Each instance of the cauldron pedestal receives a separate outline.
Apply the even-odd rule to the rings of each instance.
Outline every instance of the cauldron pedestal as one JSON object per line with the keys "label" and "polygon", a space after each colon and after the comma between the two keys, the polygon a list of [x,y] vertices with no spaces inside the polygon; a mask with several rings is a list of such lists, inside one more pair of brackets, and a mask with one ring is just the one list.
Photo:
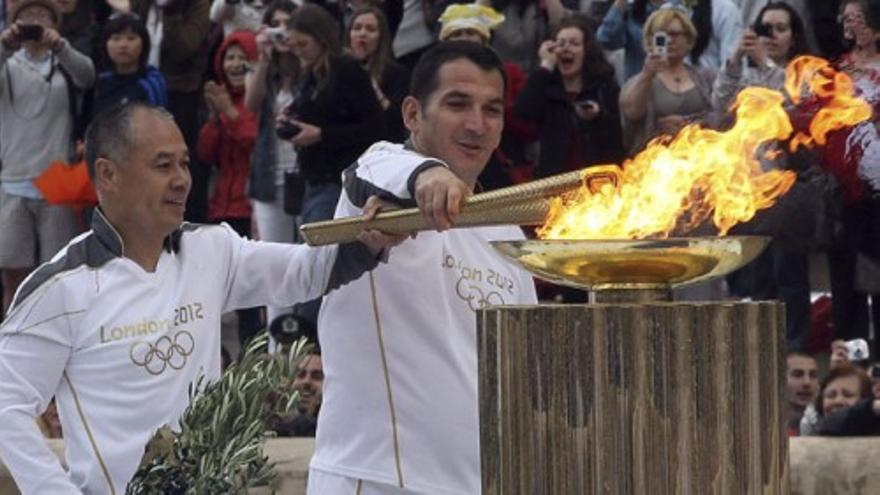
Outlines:
{"label": "cauldron pedestal", "polygon": [[481,459],[484,495],[577,495],[581,494],[642,495],[785,495],[789,493],[788,448],[784,409],[784,312],[781,303],[686,303],[643,300],[625,291],[625,297],[611,293],[601,302],[582,305],[503,306],[484,309],[478,315],[479,382]]}

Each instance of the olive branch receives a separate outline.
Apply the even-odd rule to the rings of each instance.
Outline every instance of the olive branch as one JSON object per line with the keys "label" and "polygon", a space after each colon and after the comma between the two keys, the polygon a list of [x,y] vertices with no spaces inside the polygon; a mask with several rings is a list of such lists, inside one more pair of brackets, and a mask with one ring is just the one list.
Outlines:
{"label": "olive branch", "polygon": [[126,494],[163,494],[174,495],[216,493],[245,493],[248,488],[271,485],[275,478],[274,467],[263,453],[263,440],[274,433],[268,431],[269,421],[292,410],[298,401],[300,395],[292,389],[292,384],[297,362],[308,351],[305,338],[295,342],[287,352],[267,356],[264,350],[269,337],[263,332],[250,342],[241,361],[230,366],[216,382],[208,383],[203,375],[189,387],[190,404],[183,413],[179,423],[179,432],[174,432],[168,424],[159,429],[147,445],[140,467],[127,487]]}

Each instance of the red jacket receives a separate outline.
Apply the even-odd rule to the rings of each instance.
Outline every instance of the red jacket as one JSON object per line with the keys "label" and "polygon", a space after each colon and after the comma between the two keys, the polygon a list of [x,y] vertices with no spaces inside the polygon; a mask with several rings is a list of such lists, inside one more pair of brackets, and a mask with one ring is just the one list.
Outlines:
{"label": "red jacket", "polygon": [[250,171],[250,161],[257,134],[258,125],[257,116],[245,108],[243,90],[235,91],[230,89],[223,74],[222,60],[227,49],[234,44],[240,45],[250,60],[257,60],[257,48],[253,33],[245,31],[237,31],[227,36],[216,53],[215,62],[215,73],[221,76],[223,86],[230,90],[230,95],[239,115],[234,121],[221,111],[217,118],[211,119],[201,128],[198,144],[198,158],[207,163],[213,163],[219,170],[214,189],[210,197],[208,208],[208,219],[219,220],[233,218],[251,218],[251,208],[246,189]]}

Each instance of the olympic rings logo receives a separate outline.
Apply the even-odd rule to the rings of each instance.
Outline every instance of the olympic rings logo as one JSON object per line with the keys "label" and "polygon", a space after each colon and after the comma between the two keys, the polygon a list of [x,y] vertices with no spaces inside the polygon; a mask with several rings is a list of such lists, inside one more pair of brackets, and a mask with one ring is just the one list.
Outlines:
{"label": "olympic rings logo", "polygon": [[465,301],[473,312],[491,305],[501,305],[505,302],[501,294],[496,291],[491,291],[487,293],[482,290],[477,286],[472,284],[468,285],[466,283],[468,280],[461,276],[456,284],[455,290],[458,297]]}
{"label": "olympic rings logo", "polygon": [[132,344],[129,352],[132,362],[136,365],[142,367],[149,373],[153,375],[160,375],[168,368],[179,370],[185,366],[188,357],[194,350],[194,338],[190,332],[182,330],[175,334],[174,338],[167,336],[160,337],[156,342],[152,344],[146,341],[137,341]]}

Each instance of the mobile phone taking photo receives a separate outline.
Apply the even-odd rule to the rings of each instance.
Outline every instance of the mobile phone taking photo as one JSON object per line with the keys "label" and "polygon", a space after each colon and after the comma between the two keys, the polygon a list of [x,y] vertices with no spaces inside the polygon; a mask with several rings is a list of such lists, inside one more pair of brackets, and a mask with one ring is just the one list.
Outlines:
{"label": "mobile phone taking photo", "polygon": [[39,25],[26,24],[19,26],[19,39],[22,41],[38,41],[42,39],[44,30],[43,26]]}
{"label": "mobile phone taking photo", "polygon": [[868,344],[865,339],[854,339],[844,343],[847,353],[847,357],[849,361],[854,362],[867,360],[870,356]]}
{"label": "mobile phone taking photo", "polygon": [[667,51],[668,37],[666,33],[661,31],[662,32],[656,32],[653,37],[652,53],[666,59]]}
{"label": "mobile phone taking photo", "polygon": [[753,28],[753,30],[758,37],[773,38],[774,36],[773,29],[771,25],[766,23],[756,23]]}

